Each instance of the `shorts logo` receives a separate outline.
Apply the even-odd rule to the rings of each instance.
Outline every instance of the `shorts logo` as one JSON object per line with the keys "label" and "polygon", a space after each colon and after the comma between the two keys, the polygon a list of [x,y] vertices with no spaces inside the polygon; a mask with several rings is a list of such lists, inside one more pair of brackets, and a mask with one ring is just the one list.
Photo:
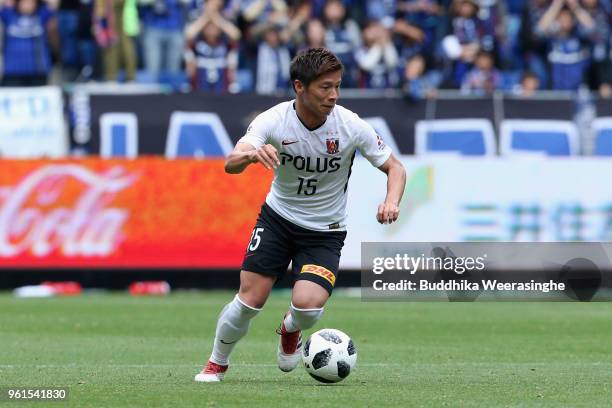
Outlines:
{"label": "shorts logo", "polygon": [[335,154],[339,153],[339,139],[326,139],[326,143],[327,153],[330,154]]}
{"label": "shorts logo", "polygon": [[309,273],[317,275],[323,278],[331,284],[332,288],[335,284],[336,277],[333,273],[324,267],[312,264],[307,264],[302,267],[301,273]]}

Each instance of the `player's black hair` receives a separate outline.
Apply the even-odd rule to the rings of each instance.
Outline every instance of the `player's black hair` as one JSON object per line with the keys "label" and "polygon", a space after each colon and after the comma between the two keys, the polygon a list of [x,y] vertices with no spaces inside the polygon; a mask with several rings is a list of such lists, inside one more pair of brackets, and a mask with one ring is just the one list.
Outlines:
{"label": "player's black hair", "polygon": [[338,57],[326,48],[310,48],[297,54],[292,61],[290,67],[290,77],[292,85],[295,91],[295,87],[293,84],[296,79],[300,81],[306,88],[313,81],[322,75],[339,70],[343,72],[344,68]]}

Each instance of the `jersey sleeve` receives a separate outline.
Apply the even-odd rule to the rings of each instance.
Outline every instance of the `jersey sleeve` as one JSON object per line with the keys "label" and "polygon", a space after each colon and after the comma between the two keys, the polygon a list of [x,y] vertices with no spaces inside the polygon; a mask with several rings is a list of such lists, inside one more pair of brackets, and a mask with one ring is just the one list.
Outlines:
{"label": "jersey sleeve", "polygon": [[238,142],[248,143],[257,149],[266,144],[269,139],[275,124],[273,112],[269,111],[265,111],[258,115],[250,124],[245,134]]}
{"label": "jersey sleeve", "polygon": [[358,135],[357,146],[360,152],[373,166],[378,167],[385,163],[390,156],[392,152],[389,146],[387,146],[371,125],[360,118],[358,120],[358,128],[357,133]]}

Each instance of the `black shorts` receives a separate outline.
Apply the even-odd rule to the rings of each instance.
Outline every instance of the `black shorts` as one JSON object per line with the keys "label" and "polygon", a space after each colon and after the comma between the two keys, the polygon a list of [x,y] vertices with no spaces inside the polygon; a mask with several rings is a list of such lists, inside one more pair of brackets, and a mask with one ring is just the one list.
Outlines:
{"label": "black shorts", "polygon": [[326,232],[309,230],[294,224],[280,216],[265,203],[262,207],[242,264],[243,270],[280,278],[286,273],[290,260],[292,264],[292,270],[295,280],[309,280],[322,286],[331,294],[337,277],[341,252],[346,236],[346,231],[332,231]]}

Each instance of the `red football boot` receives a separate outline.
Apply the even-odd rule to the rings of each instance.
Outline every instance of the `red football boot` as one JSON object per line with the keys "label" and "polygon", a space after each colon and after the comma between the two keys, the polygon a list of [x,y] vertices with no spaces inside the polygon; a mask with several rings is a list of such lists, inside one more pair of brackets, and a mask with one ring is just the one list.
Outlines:
{"label": "red football boot", "polygon": [[288,333],[283,322],[277,332],[280,336],[277,352],[277,359],[280,370],[284,372],[290,372],[297,366],[301,358],[302,344],[301,331],[299,330],[295,332]]}
{"label": "red football boot", "polygon": [[215,363],[209,360],[205,367],[204,367],[200,373],[195,376],[195,382],[219,382],[223,380],[224,375],[228,368],[228,365],[223,366]]}

